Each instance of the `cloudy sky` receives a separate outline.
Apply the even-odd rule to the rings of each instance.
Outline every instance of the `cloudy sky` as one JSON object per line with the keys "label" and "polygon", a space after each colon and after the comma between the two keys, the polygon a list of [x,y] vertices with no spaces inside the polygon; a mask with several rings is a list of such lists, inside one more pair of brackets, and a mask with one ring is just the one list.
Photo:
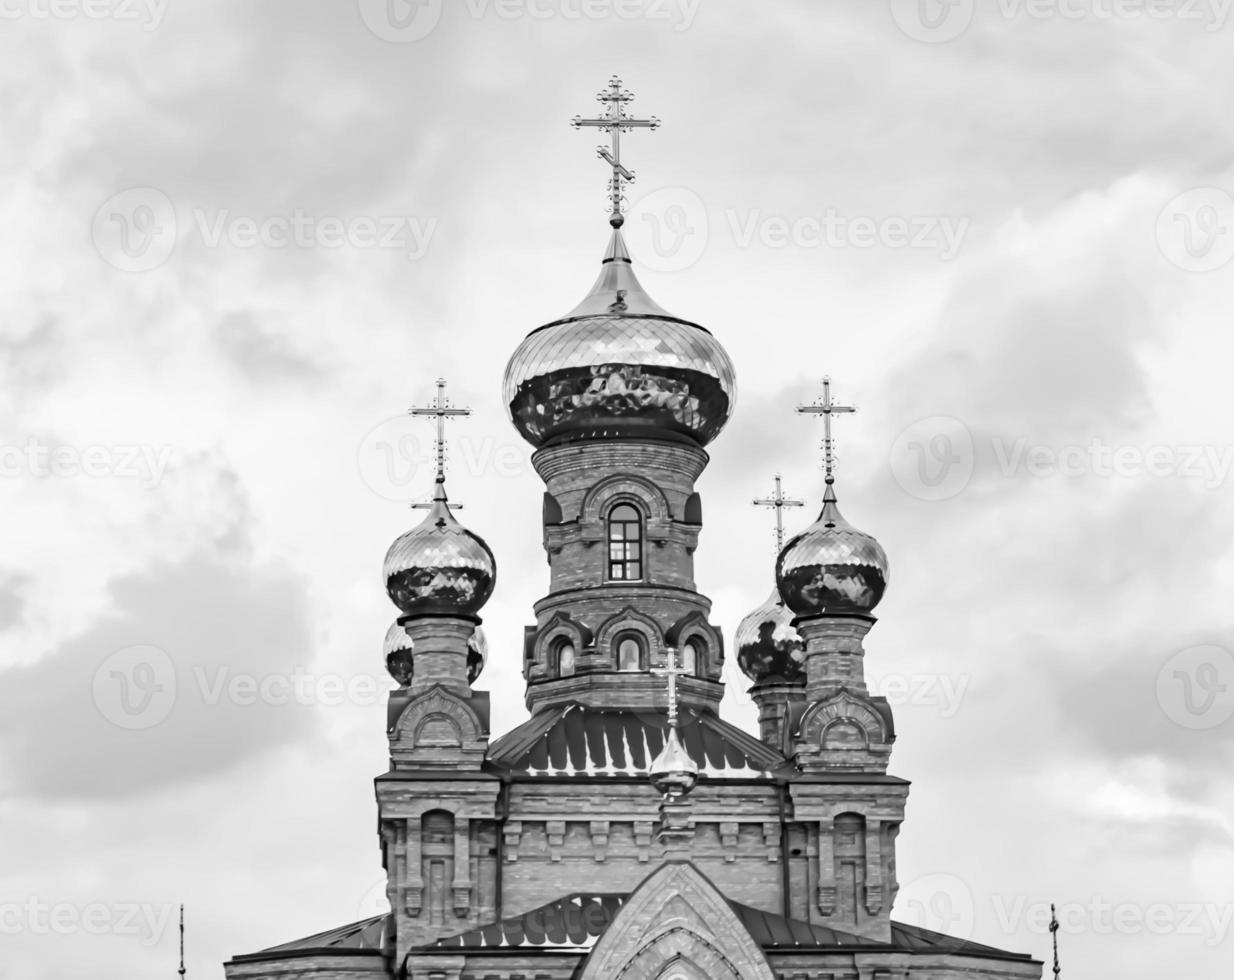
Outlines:
{"label": "cloudy sky", "polygon": [[[538,525],[541,486],[501,406],[500,379],[508,356],[526,332],[571,308],[590,285],[606,240],[604,174],[591,134],[567,126],[615,71],[664,127],[632,135],[629,240],[645,286],[666,309],[710,327],[737,363],[741,397],[701,484],[706,520],[696,575],[727,634],[771,586],[771,518],[749,505],[782,470],[787,490],[811,502],[788,521],[803,527],[821,495],[816,423],[793,414],[827,372],[860,413],[839,422],[841,507],[885,544],[894,571],[867,654],[870,680],[896,704],[899,733],[892,770],[914,781],[899,849],[900,917],[1046,958],[1048,902],[1059,905],[1067,976],[1227,978],[1233,953],[1234,649],[1228,310],[1234,279],[1234,28],[1226,0],[929,0],[834,3],[709,0],[379,0],[0,0],[0,261],[0,505],[0,977],[145,980],[175,969],[174,906],[189,905],[189,975],[220,977],[222,959],[373,914],[382,889],[371,779],[384,768],[382,637],[394,614],[378,574],[387,544],[420,516],[406,505],[428,493],[431,428],[402,414],[430,397],[439,374],[475,416],[455,426],[449,489],[499,558],[498,589],[485,611],[498,733],[521,721],[521,631],[548,582]],[[734,668],[724,711],[749,727],[755,716]]]}

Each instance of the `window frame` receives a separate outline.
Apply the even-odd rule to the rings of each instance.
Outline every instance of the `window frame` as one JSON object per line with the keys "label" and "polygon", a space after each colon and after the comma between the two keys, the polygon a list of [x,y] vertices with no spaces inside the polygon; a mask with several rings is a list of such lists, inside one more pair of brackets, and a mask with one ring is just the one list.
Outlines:
{"label": "window frame", "polygon": [[[605,580],[609,582],[635,582],[644,581],[646,576],[645,514],[638,505],[627,499],[621,499],[610,505],[605,518]],[[632,512],[633,518],[613,517],[625,508]],[[621,546],[621,557],[614,557],[614,548]],[[629,557],[631,546],[635,551],[635,557]],[[619,536],[614,533],[616,528],[620,529]],[[633,527],[633,537],[629,534]]]}

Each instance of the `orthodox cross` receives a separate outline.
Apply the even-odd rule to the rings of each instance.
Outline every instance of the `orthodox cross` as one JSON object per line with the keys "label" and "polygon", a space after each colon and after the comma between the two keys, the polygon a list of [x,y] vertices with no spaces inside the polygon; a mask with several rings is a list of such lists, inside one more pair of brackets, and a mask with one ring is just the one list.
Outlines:
{"label": "orthodox cross", "polygon": [[[469,417],[472,413],[470,409],[452,407],[445,394],[446,380],[439,378],[436,383],[437,393],[435,401],[428,406],[410,408],[409,414],[416,417],[431,417],[436,419],[435,455],[436,475],[436,482],[440,484],[444,483],[444,475],[446,452],[446,441],[445,426],[447,419],[458,417]],[[412,504],[415,509],[427,509],[433,507],[431,502]],[[462,504],[448,504],[453,509],[461,509]]]}
{"label": "orthodox cross", "polygon": [[676,730],[678,722],[677,676],[683,672],[678,661],[677,648],[669,646],[667,650],[667,664],[666,668],[653,669],[651,673],[667,677],[668,685],[668,715],[667,719],[670,729]]}
{"label": "orthodox cross", "polygon": [[822,446],[824,453],[825,482],[829,485],[834,484],[834,443],[831,430],[831,418],[833,414],[855,413],[856,407],[836,404],[832,399],[830,377],[823,377],[823,397],[810,405],[799,405],[796,410],[800,414],[809,414],[822,415],[824,422],[824,438]]}
{"label": "orthodox cross", "polygon": [[777,555],[784,547],[783,510],[787,507],[800,507],[804,505],[802,500],[785,496],[782,491],[781,476],[778,472],[774,479],[774,491],[769,497],[753,499],[753,505],[773,508],[775,512],[776,529],[776,545]]}
{"label": "orthodox cross", "polygon": [[626,114],[625,105],[633,100],[633,94],[623,89],[621,79],[615,75],[610,78],[607,88],[596,96],[597,100],[606,105],[605,114],[598,118],[585,119],[577,115],[570,121],[574,128],[596,128],[608,131],[611,139],[611,147],[599,146],[596,154],[612,167],[612,175],[608,186],[611,206],[610,223],[615,228],[620,227],[624,220],[622,214],[623,182],[634,182],[635,173],[621,163],[620,140],[621,133],[637,128],[657,129],[661,123],[654,115],[647,119],[637,119]]}
{"label": "orthodox cross", "polygon": [[181,903],[179,913],[179,952],[180,952],[178,973],[181,980],[184,980],[186,973],[184,957],[184,905]]}

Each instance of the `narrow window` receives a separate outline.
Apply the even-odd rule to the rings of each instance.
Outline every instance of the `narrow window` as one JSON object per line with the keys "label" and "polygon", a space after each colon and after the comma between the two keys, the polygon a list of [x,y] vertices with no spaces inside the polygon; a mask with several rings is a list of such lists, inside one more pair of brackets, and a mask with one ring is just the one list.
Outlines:
{"label": "narrow window", "polygon": [[557,652],[558,675],[562,677],[573,676],[575,668],[575,649],[573,643],[568,640],[561,640]]}
{"label": "narrow window", "polygon": [[618,641],[617,650],[618,669],[622,671],[637,671],[641,669],[641,645],[635,637],[627,636]]}
{"label": "narrow window", "polygon": [[697,674],[698,656],[698,648],[693,640],[689,640],[682,646],[680,656],[680,665],[681,669],[684,673],[692,676]]}
{"label": "narrow window", "polygon": [[608,557],[609,579],[616,581],[638,580],[642,578],[642,520],[640,512],[631,504],[617,504],[608,514]]}

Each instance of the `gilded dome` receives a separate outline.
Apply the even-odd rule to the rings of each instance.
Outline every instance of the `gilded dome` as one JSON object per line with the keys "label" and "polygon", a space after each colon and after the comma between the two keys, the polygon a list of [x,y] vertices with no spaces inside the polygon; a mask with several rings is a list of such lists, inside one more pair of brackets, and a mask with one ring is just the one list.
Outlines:
{"label": "gilded dome", "polygon": [[828,484],[821,513],[816,522],[790,540],[779,555],[776,572],[778,590],[785,604],[797,615],[869,613],[883,597],[890,567],[885,553],[875,538],[856,529],[843,518],[838,509],[832,485]]}
{"label": "gilded dome", "polygon": [[[383,649],[387,669],[393,678],[404,688],[409,684],[414,673],[413,642],[403,627],[396,620],[389,628],[385,637]],[[487,661],[488,649],[487,639],[481,627],[477,625],[469,638],[467,662],[468,684],[474,683],[482,671]]]}
{"label": "gilded dome", "polygon": [[741,620],[735,634],[738,664],[745,675],[756,683],[766,680],[777,679],[790,683],[804,682],[804,642],[792,624],[794,614],[784,603],[777,588],[773,589],[767,600]]}
{"label": "gilded dome", "polygon": [[496,570],[493,554],[482,539],[459,524],[448,508],[443,481],[439,475],[432,505],[424,521],[395,540],[386,554],[383,570],[387,591],[395,605],[406,615],[475,615],[490,597],[494,586]]}
{"label": "gilded dome", "polygon": [[615,229],[598,278],[587,297],[571,313],[530,333],[511,356],[504,377],[504,399],[513,423],[525,439],[536,447],[553,442],[600,436],[644,434],[684,438],[704,446],[718,434],[731,416],[736,396],[735,372],[730,358],[718,341],[703,327],[668,314],[649,297],[636,278],[619,229]]}

